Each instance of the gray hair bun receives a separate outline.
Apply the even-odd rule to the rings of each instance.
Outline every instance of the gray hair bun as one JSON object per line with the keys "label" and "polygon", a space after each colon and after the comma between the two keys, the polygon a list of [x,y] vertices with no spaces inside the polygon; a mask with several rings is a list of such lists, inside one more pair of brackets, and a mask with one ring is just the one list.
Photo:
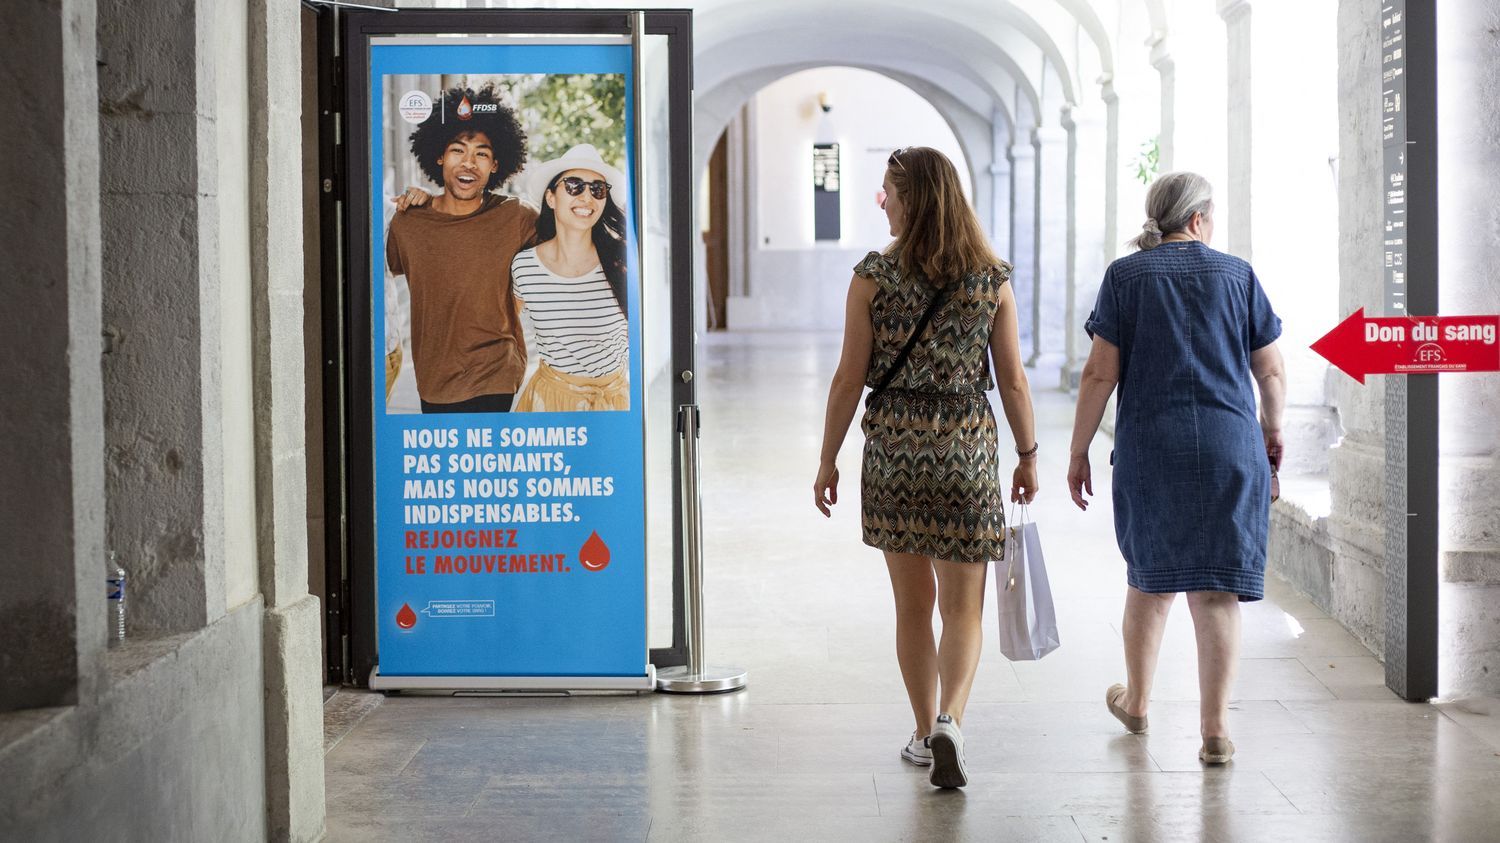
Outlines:
{"label": "gray hair bun", "polygon": [[1208,181],[1198,174],[1187,172],[1172,172],[1158,177],[1148,190],[1145,209],[1148,216],[1140,234],[1129,243],[1137,249],[1146,250],[1155,248],[1161,244],[1165,233],[1179,232],[1187,228],[1195,214],[1208,211],[1212,200],[1212,190]]}

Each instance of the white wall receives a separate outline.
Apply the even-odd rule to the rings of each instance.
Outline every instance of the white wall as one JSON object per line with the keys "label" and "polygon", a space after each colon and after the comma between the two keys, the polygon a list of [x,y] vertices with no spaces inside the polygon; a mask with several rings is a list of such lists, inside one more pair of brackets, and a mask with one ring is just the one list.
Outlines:
{"label": "white wall", "polygon": [[[874,204],[890,151],[903,146],[930,146],[947,154],[956,163],[967,195],[973,196],[964,155],[953,132],[932,105],[905,86],[877,73],[852,68],[830,67],[794,73],[762,89],[755,98],[759,171],[756,183],[762,249],[804,249],[816,246],[813,236],[812,144],[836,140],[841,148],[843,234],[839,248],[877,248],[889,239],[884,213]],[[817,105],[819,92],[827,92],[834,109],[825,117]]]}
{"label": "white wall", "polygon": [[249,102],[247,15],[245,4],[225,3],[214,6],[214,42],[217,175],[218,249],[221,308],[220,342],[222,358],[221,376],[225,521],[225,574],[226,606],[232,608],[252,599],[259,592],[257,561],[252,344],[253,320],[250,271]]}
{"label": "white wall", "polygon": [[[730,329],[840,329],[844,297],[853,265],[868,251],[882,249],[890,240],[887,222],[876,202],[889,152],[902,146],[931,146],[953,159],[967,195],[973,195],[965,156],[951,128],[933,106],[906,86],[874,72],[842,67],[830,67],[798,72],[766,86],[754,98],[755,125],[751,140],[756,147],[756,166],[748,199],[757,234],[750,251],[748,296],[731,298],[727,310]],[[840,143],[842,188],[841,204],[842,238],[837,242],[815,242],[813,222],[812,145],[826,140]],[[834,109],[825,117],[818,105],[818,93],[827,92]]]}

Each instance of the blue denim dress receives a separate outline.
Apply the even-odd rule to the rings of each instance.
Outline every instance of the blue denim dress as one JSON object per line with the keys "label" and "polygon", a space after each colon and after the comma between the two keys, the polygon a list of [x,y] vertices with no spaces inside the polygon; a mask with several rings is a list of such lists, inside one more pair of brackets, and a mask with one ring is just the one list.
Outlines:
{"label": "blue denim dress", "polygon": [[1113,485],[1116,531],[1131,586],[1148,593],[1219,591],[1234,593],[1243,601],[1262,599],[1269,514],[1270,471],[1258,418],[1249,353],[1274,342],[1282,327],[1249,263],[1195,241],[1169,242],[1116,260],[1107,270],[1085,330],[1120,348]]}

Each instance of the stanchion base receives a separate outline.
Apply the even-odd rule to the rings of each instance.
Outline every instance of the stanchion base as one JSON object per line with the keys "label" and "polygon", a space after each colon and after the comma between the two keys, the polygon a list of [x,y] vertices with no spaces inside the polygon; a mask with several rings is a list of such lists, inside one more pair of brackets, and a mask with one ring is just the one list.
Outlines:
{"label": "stanchion base", "polygon": [[747,672],[738,668],[708,666],[700,673],[692,673],[687,665],[659,669],[656,673],[656,688],[658,692],[682,694],[708,694],[732,692],[745,688],[747,680]]}

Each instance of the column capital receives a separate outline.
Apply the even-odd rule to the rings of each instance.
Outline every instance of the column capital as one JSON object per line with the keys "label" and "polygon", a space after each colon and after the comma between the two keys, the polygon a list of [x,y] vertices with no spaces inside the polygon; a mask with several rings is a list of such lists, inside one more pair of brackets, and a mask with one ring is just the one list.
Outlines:
{"label": "column capital", "polygon": [[1067,133],[1063,128],[1048,126],[1037,126],[1032,133],[1032,145],[1039,149],[1046,146],[1062,144],[1066,141]]}
{"label": "column capital", "polygon": [[1031,143],[1016,143],[1007,148],[1007,159],[1013,166],[1017,161],[1030,160],[1034,158],[1036,151]]}
{"label": "column capital", "polygon": [[1167,32],[1163,30],[1156,30],[1145,40],[1145,46],[1149,48],[1149,60],[1152,66],[1160,72],[1166,72],[1172,68],[1173,62],[1167,42]]}
{"label": "column capital", "polygon": [[1217,11],[1222,20],[1228,22],[1233,22],[1251,13],[1251,0],[1217,0]]}
{"label": "column capital", "polygon": [[1095,80],[1100,90],[1100,99],[1108,105],[1114,105],[1119,101],[1119,97],[1113,85],[1114,78],[1114,74],[1110,73],[1103,73]]}
{"label": "column capital", "polygon": [[1008,176],[1012,171],[1010,160],[1002,159],[991,163],[987,169],[989,175],[997,177],[1002,176]]}

